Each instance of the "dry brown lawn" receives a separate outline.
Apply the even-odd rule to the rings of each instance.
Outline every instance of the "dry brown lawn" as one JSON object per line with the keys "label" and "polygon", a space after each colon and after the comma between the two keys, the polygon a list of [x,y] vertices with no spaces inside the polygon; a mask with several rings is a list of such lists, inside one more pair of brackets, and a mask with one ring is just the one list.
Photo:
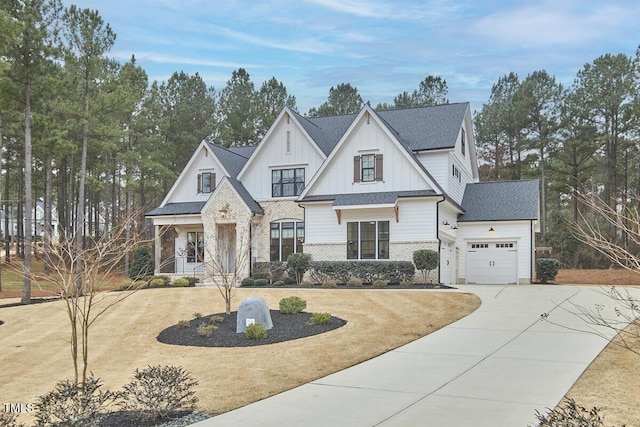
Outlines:
{"label": "dry brown lawn", "polygon": [[[184,347],[161,344],[155,339],[159,332],[181,320],[191,320],[195,311],[204,315],[224,311],[224,302],[216,288],[184,288],[180,289],[153,289],[139,291],[113,308],[92,327],[90,335],[90,370],[103,379],[106,388],[116,390],[129,381],[134,370],[148,365],[167,364],[184,366],[199,382],[196,390],[200,401],[197,409],[213,414],[224,412],[308,382],[371,358],[430,333],[474,311],[481,303],[475,295],[451,292],[371,290],[239,289],[233,305],[249,295],[264,298],[270,307],[277,308],[280,298],[297,295],[307,300],[307,312],[329,312],[348,321],[346,326],[324,334],[288,342],[256,347],[236,348],[216,348]],[[68,345],[69,326],[62,303],[58,301],[26,306],[0,308],[0,319],[5,322],[0,329],[0,402],[34,403],[36,398],[52,389],[57,381],[72,377],[72,365]]]}

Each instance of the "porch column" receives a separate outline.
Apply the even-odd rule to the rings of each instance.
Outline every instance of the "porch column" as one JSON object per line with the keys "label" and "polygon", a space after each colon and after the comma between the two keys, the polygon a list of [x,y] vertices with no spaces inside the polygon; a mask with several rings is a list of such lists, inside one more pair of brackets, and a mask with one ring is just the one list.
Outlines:
{"label": "porch column", "polygon": [[161,245],[160,226],[155,224],[154,229],[154,275],[160,275],[161,259]]}

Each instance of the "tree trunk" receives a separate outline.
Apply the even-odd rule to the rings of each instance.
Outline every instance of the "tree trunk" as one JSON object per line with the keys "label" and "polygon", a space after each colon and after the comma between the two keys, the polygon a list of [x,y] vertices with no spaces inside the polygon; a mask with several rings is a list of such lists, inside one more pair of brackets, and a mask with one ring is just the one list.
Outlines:
{"label": "tree trunk", "polygon": [[88,89],[85,91],[84,110],[84,118],[82,128],[82,148],[80,174],[78,188],[78,197],[76,225],[75,229],[76,235],[76,247],[77,253],[76,268],[77,280],[76,284],[78,292],[82,293],[83,279],[82,281],[83,259],[82,254],[84,233],[85,213],[85,191],[86,169],[87,157],[89,108]]}
{"label": "tree trunk", "polygon": [[10,255],[11,242],[13,239],[13,220],[10,224],[9,216],[12,215],[11,210],[11,206],[9,202],[9,173],[10,171],[7,163],[7,167],[5,177],[4,197],[5,201],[5,216],[4,223],[7,236],[5,236],[5,261],[8,265],[11,261],[11,253]]}
{"label": "tree trunk", "polygon": [[44,259],[44,268],[43,272],[45,276],[49,275],[50,264],[52,248],[51,244],[53,232],[52,231],[52,161],[49,153],[45,162],[45,184],[44,207],[44,234],[43,238],[44,252],[43,261]]}
{"label": "tree trunk", "polygon": [[24,175],[25,207],[24,260],[21,304],[29,304],[31,301],[31,281],[30,277],[31,273],[32,249],[32,208],[33,204],[32,197],[32,152],[31,129],[31,82],[27,80],[24,87],[25,104],[24,115],[24,142],[25,168]]}
{"label": "tree trunk", "polygon": [[[3,151],[4,150],[3,143],[3,131],[2,112],[0,112],[0,168],[3,162]],[[2,236],[6,241],[8,233],[8,229],[5,225],[5,231],[3,236]],[[1,273],[2,269],[0,266],[0,291],[2,291],[2,275]],[[4,215],[5,213],[5,218],[7,217],[8,213],[5,209]],[[1,174],[0,172],[0,176],[1,178]],[[6,220],[5,223],[6,225]]]}
{"label": "tree trunk", "polygon": [[540,199],[541,213],[541,239],[543,243],[546,242],[547,211],[546,206],[546,183],[544,161],[544,142],[541,142],[540,151],[540,165],[541,183],[540,181],[541,189]]}

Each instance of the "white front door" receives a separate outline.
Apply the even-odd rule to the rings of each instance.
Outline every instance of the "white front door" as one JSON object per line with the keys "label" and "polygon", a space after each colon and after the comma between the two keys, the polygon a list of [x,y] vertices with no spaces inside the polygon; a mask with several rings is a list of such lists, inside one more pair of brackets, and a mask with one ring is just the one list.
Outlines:
{"label": "white front door", "polygon": [[454,259],[454,250],[453,252],[454,244],[443,240],[441,243],[440,258],[440,282],[445,285],[453,285]]}
{"label": "white front door", "polygon": [[513,284],[517,283],[517,246],[515,242],[479,242],[475,243],[468,243],[467,247],[466,278],[467,283],[482,284]]}

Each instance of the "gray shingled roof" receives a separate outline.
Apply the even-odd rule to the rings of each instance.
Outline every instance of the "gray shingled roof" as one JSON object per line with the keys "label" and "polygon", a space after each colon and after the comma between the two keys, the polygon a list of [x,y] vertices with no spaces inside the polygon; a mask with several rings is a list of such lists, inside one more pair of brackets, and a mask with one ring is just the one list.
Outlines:
{"label": "gray shingled roof", "polygon": [[206,202],[200,201],[196,202],[191,202],[169,203],[162,207],[156,208],[146,214],[146,216],[178,215],[195,214],[200,214],[202,209]]}
{"label": "gray shingled roof", "polygon": [[209,147],[211,148],[215,155],[229,173],[235,178],[249,158],[255,147],[239,147],[226,149],[210,142],[208,142]]}
{"label": "gray shingled roof", "polygon": [[[469,103],[457,103],[432,106],[376,112],[391,132],[410,150],[417,151],[453,148],[466,113],[469,107]],[[298,114],[294,113],[301,124],[326,155],[330,153],[356,117],[356,114],[324,117],[304,117]]]}
{"label": "gray shingled roof", "polygon": [[393,204],[399,198],[434,196],[438,194],[432,190],[410,190],[408,191],[380,192],[347,194],[317,195],[308,196],[301,200],[301,202],[328,201],[333,201],[333,206],[373,205],[380,204]]}
{"label": "gray shingled roof", "polygon": [[527,181],[516,181],[494,182],[467,184],[465,190],[462,202],[462,207],[466,213],[460,216],[459,222],[483,221],[535,220],[539,218],[539,180],[529,180]]}
{"label": "gray shingled roof", "polygon": [[230,183],[235,189],[238,193],[242,199],[249,208],[251,212],[256,213],[263,214],[264,212],[262,208],[259,203],[255,201],[248,191],[241,182],[234,178],[228,178]]}

